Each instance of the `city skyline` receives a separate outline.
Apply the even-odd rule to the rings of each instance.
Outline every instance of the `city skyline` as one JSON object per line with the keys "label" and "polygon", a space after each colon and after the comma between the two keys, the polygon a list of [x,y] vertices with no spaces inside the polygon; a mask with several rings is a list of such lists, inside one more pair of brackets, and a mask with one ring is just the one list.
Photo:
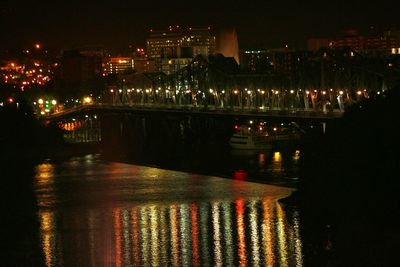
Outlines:
{"label": "city skyline", "polygon": [[0,5],[3,41],[0,46],[4,49],[9,49],[27,46],[37,42],[42,43],[49,47],[60,48],[77,45],[98,44],[115,49],[123,49],[131,45],[135,47],[144,47],[150,29],[166,30],[170,25],[178,25],[190,27],[211,27],[217,33],[223,28],[235,27],[238,35],[240,47],[282,47],[287,44],[292,47],[305,48],[307,38],[338,35],[345,29],[356,29],[362,33],[371,32],[379,32],[400,26],[395,14],[395,3],[389,0],[382,0],[379,6],[368,3],[360,3],[354,0],[349,2],[321,3],[313,0],[303,3],[293,0],[289,0],[283,3],[268,1],[255,1],[245,4],[238,2],[228,3],[215,3],[206,0],[201,2],[188,4],[180,1],[158,3],[150,2],[135,3],[126,1],[117,1],[112,4],[108,3],[69,1],[56,4],[46,0],[42,1],[6,1]]}

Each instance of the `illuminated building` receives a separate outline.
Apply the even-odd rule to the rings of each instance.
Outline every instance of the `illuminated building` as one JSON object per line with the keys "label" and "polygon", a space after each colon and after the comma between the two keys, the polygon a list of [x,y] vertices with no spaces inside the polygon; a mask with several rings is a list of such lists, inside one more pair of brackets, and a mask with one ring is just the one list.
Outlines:
{"label": "illuminated building", "polygon": [[260,71],[265,69],[265,66],[269,64],[269,57],[267,51],[262,49],[248,49],[244,50],[240,50],[240,65],[242,69],[245,69],[253,72]]}
{"label": "illuminated building", "polygon": [[175,72],[191,63],[192,59],[190,58],[172,58],[170,59],[161,59],[161,71],[165,73],[166,74],[170,74],[175,73]]}
{"label": "illuminated building", "polygon": [[138,73],[147,73],[156,72],[156,68],[155,59],[141,58],[136,58],[134,59],[134,63],[135,71]]}
{"label": "illuminated building", "polygon": [[108,67],[107,72],[110,74],[115,74],[128,73],[133,71],[134,67],[134,60],[130,57],[112,57],[108,63]]}
{"label": "illuminated building", "polygon": [[355,52],[362,52],[366,54],[374,54],[385,55],[400,54],[400,31],[387,31],[380,35],[360,35],[355,31],[351,30],[344,33],[344,34],[338,37],[334,38],[313,38],[308,40],[308,49],[312,51],[316,51],[322,47],[328,47],[335,48],[348,47],[352,48]]}
{"label": "illuminated building", "polygon": [[215,53],[215,36],[212,35],[210,28],[189,28],[183,29],[178,26],[174,27],[170,26],[167,31],[157,31],[151,30],[149,38],[147,40],[147,54],[150,59],[155,59],[156,69],[162,71],[168,68],[168,72],[177,70],[182,67],[184,62],[190,62],[190,60],[199,55],[207,57]]}
{"label": "illuminated building", "polygon": [[212,34],[210,28],[191,28],[183,29],[177,26],[178,27],[171,27],[166,31],[157,31],[151,30],[149,38],[147,40],[147,55],[151,58],[192,58],[199,54],[206,56],[213,54],[215,50],[215,38]]}

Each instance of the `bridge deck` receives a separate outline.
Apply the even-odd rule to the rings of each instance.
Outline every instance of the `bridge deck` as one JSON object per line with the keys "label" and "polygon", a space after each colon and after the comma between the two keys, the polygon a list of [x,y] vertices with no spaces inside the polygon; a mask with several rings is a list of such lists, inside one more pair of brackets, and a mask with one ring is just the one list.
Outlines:
{"label": "bridge deck", "polygon": [[130,106],[126,105],[117,105],[102,104],[98,105],[84,105],[71,108],[48,116],[47,119],[53,121],[64,119],[69,117],[87,113],[95,113],[99,114],[110,113],[127,113],[142,114],[161,113],[175,115],[190,115],[216,117],[240,117],[263,118],[301,119],[326,120],[335,119],[341,117],[343,113],[338,110],[327,112],[299,109],[267,109],[245,108],[236,107],[232,108],[218,108],[214,106],[201,107],[197,107],[190,105],[181,106],[163,105],[150,105],[152,104]]}

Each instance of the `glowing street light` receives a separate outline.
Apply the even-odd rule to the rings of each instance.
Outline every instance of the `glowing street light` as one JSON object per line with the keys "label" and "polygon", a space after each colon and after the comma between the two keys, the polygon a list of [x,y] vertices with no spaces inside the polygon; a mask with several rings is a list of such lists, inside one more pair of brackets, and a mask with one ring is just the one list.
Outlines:
{"label": "glowing street light", "polygon": [[44,100],[40,98],[39,100],[38,98],[38,102],[41,106],[44,102]]}
{"label": "glowing street light", "polygon": [[53,104],[51,105],[56,105],[57,103],[57,101],[53,99],[51,103]]}
{"label": "glowing street light", "polygon": [[92,98],[88,96],[83,99],[84,100],[84,104],[91,104],[92,102]]}

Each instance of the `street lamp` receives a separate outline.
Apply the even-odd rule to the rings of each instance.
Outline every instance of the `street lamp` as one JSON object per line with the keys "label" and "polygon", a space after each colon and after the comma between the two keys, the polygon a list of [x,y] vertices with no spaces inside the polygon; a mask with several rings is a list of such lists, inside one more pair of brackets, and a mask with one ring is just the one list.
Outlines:
{"label": "street lamp", "polygon": [[88,96],[83,99],[84,100],[84,104],[92,104],[93,101],[91,97]]}

